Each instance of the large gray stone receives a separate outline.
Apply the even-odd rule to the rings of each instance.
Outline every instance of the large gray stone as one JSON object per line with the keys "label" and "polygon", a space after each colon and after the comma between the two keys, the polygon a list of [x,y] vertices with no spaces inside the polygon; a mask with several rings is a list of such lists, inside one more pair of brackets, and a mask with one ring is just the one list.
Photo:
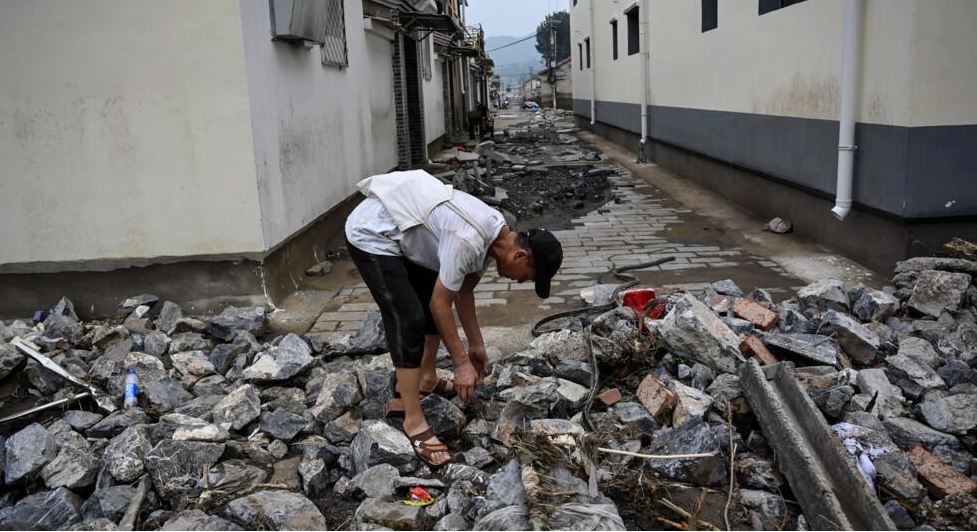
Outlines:
{"label": "large gray stone", "polygon": [[825,313],[821,322],[821,333],[827,335],[834,334],[838,343],[852,359],[864,365],[868,365],[874,362],[877,356],[880,345],[880,339],[875,333],[847,315],[832,310]]}
{"label": "large gray stone", "polygon": [[379,311],[372,310],[367,312],[359,329],[349,340],[349,353],[354,354],[370,354],[381,353],[388,350],[385,335],[385,331]]}
{"label": "large gray stone", "polygon": [[930,342],[922,338],[914,337],[906,337],[899,341],[898,354],[913,357],[922,361],[931,367],[935,369],[943,362]]}
{"label": "large gray stone", "polygon": [[899,307],[899,300],[893,296],[883,291],[863,287],[852,294],[852,313],[858,317],[861,321],[875,321],[882,322],[887,318],[893,315]]}
{"label": "large gray stone", "polygon": [[287,380],[304,371],[312,365],[315,360],[312,356],[312,351],[308,344],[300,337],[294,334],[289,334],[276,345],[257,355],[253,364],[245,369],[242,376],[247,380],[263,382]]}
{"label": "large gray stone", "polygon": [[815,334],[796,333],[782,334],[766,334],[763,339],[766,345],[774,348],[774,351],[798,357],[821,364],[837,366],[838,362],[838,344],[832,337]]}
{"label": "large gray stone", "polygon": [[219,460],[225,449],[225,444],[184,441],[164,440],[159,443],[147,454],[144,463],[157,492],[162,497],[175,501],[187,501],[195,499],[200,493],[201,489],[198,482],[205,465],[213,466]]}
{"label": "large gray stone", "polygon": [[259,417],[261,410],[259,391],[252,385],[242,385],[228,395],[213,407],[213,418],[215,423],[220,424],[229,423],[232,430],[240,430]]}
{"label": "large gray stone", "polygon": [[872,368],[859,371],[856,381],[861,393],[872,397],[879,393],[870,413],[880,414],[884,417],[898,417],[902,412],[905,399],[900,390],[890,382],[884,370],[880,368]]}
{"label": "large gray stone", "polygon": [[142,385],[140,391],[142,395],[148,403],[150,409],[160,413],[168,412],[181,405],[193,399],[195,397],[184,388],[181,382],[171,377],[165,377],[161,379],[148,382]]}
{"label": "large gray stone", "polygon": [[706,393],[695,388],[684,385],[674,380],[668,383],[669,388],[675,393],[676,399],[676,404],[672,414],[672,420],[673,426],[681,426],[694,419],[702,418],[712,405],[714,401],[712,397]]}
{"label": "large gray stone", "polygon": [[323,430],[323,434],[330,442],[338,444],[351,442],[359,431],[362,422],[362,418],[353,412],[348,412],[326,424]]}
{"label": "large gray stone", "polygon": [[265,309],[259,306],[238,308],[232,306],[226,308],[218,315],[211,319],[208,329],[209,334],[226,342],[231,341],[238,331],[245,331],[258,336],[262,333],[265,327]]}
{"label": "large gray stone", "polygon": [[236,499],[227,504],[224,515],[249,529],[262,528],[276,530],[326,530],[327,524],[324,517],[312,501],[301,495],[283,491],[262,490]]}
{"label": "large gray stone", "polygon": [[802,309],[815,310],[821,312],[829,310],[834,310],[842,312],[849,312],[850,304],[848,292],[844,288],[842,281],[835,279],[823,279],[810,284],[797,291],[797,297]]}
{"label": "large gray stone", "polygon": [[887,366],[886,373],[890,381],[901,389],[906,396],[912,399],[917,399],[929,390],[946,388],[945,382],[933,368],[921,360],[907,355],[894,355],[886,358],[885,362]]}
{"label": "large gray stone", "polygon": [[14,506],[0,509],[0,530],[67,530],[81,521],[81,508],[83,501],[78,495],[63,487],[54,490],[40,492],[24,497]]}
{"label": "large gray stone", "polygon": [[102,518],[107,519],[114,523],[118,522],[123,516],[135,494],[136,487],[129,485],[119,485],[117,486],[104,486],[97,489],[82,507],[83,519],[87,524],[95,519]]}
{"label": "large gray stone", "polygon": [[354,476],[351,480],[352,487],[364,497],[388,500],[392,497],[395,491],[395,480],[401,478],[397,468],[389,464],[382,463],[371,467],[365,471]]}
{"label": "large gray stone", "polygon": [[362,502],[355,512],[355,518],[362,523],[369,523],[395,530],[417,530],[421,529],[422,508],[406,505],[401,501],[392,502],[372,498],[368,498]]}
{"label": "large gray stone", "polygon": [[650,460],[646,462],[650,468],[667,478],[681,482],[687,482],[698,485],[709,486],[722,486],[728,483],[728,471],[721,453],[722,437],[718,428],[714,428],[700,420],[693,420],[678,428],[665,429],[656,433],[647,454],[690,454],[715,452],[715,455],[704,458],[684,459]]}
{"label": "large gray stone", "polygon": [[885,429],[894,442],[903,450],[907,450],[917,444],[921,444],[930,450],[938,446],[944,446],[959,447],[959,440],[954,436],[933,429],[928,426],[913,419],[904,417],[894,417],[883,420]]}
{"label": "large gray stone", "polygon": [[927,270],[935,270],[964,273],[977,275],[977,262],[964,259],[940,257],[913,257],[897,263],[895,269],[895,273],[915,272],[919,272]]}
{"label": "large gray stone", "polygon": [[293,438],[308,426],[310,420],[301,415],[289,411],[284,409],[278,409],[271,412],[264,413],[261,417],[260,429],[276,438],[287,442]]}
{"label": "large gray stone", "polygon": [[10,485],[25,477],[38,471],[57,456],[58,449],[54,435],[38,423],[33,423],[9,437],[5,443],[5,484]]}
{"label": "large gray stone", "polygon": [[939,431],[954,434],[964,434],[977,427],[977,394],[962,394],[948,395],[940,391],[933,391],[926,394],[920,408],[923,417],[928,425]]}
{"label": "large gray stone", "polygon": [[132,407],[114,412],[92,426],[87,432],[88,437],[105,438],[112,438],[119,434],[127,428],[136,425],[150,423],[151,421],[148,415],[140,408],[136,407]]}
{"label": "large gray stone", "polygon": [[364,400],[355,374],[344,371],[339,371],[325,375],[314,406],[310,409],[310,413],[321,423],[327,423],[346,413],[352,406]]}
{"label": "large gray stone", "polygon": [[186,415],[191,417],[202,418],[210,415],[216,405],[227,396],[222,394],[220,395],[205,395],[192,400],[174,409],[172,413]]}
{"label": "large gray stone", "polygon": [[777,530],[782,529],[789,516],[786,503],[783,497],[779,495],[760,490],[743,489],[738,492],[740,506],[750,513],[752,526],[759,530]]}
{"label": "large gray stone", "polygon": [[177,323],[183,316],[182,308],[178,305],[169,301],[165,301],[162,306],[159,314],[155,321],[156,328],[161,331],[168,334],[173,331]]}
{"label": "large gray stone", "polygon": [[908,306],[923,314],[938,318],[943,311],[955,311],[959,308],[963,294],[971,283],[971,276],[963,273],[951,273],[933,270],[925,270],[920,272],[911,296],[908,302]]}
{"label": "large gray stone", "polygon": [[404,433],[379,420],[364,420],[361,429],[351,444],[352,458],[356,473],[364,472],[370,467],[382,463],[387,463],[395,466],[400,472],[407,472],[407,466],[413,466],[415,454],[413,447]]}
{"label": "large gray stone", "polygon": [[64,415],[64,419],[76,430],[83,431],[90,428],[98,422],[103,419],[104,416],[95,412],[91,412],[79,410],[67,410]]}
{"label": "large gray stone", "polygon": [[23,364],[25,360],[25,355],[21,354],[18,349],[8,343],[0,342],[0,379],[6,378],[12,372]]}
{"label": "large gray stone", "polygon": [[462,430],[467,422],[467,418],[460,408],[447,399],[435,394],[430,394],[420,401],[426,419],[429,425],[436,434],[441,435],[456,436],[460,435]]}
{"label": "large gray stone", "polygon": [[52,489],[62,487],[71,489],[86,488],[94,483],[100,467],[100,462],[85,441],[84,445],[63,444],[56,458],[42,468],[41,473],[47,486]]}
{"label": "large gray stone", "polygon": [[146,425],[137,425],[128,428],[110,441],[106,448],[105,457],[106,468],[118,482],[128,483],[133,482],[143,474],[145,457],[153,448]]}
{"label": "large gray stone", "polygon": [[210,515],[200,510],[193,509],[181,512],[169,518],[159,530],[168,531],[235,531],[242,530],[242,528],[231,522],[217,516]]}
{"label": "large gray stone", "polygon": [[884,492],[892,493],[899,498],[916,504],[922,501],[926,494],[926,490],[917,479],[917,471],[905,452],[898,450],[894,450],[875,458],[873,464],[878,474],[877,481]]}
{"label": "large gray stone", "polygon": [[739,338],[710,309],[690,294],[685,294],[675,302],[672,309],[660,323],[659,332],[663,339],[671,348],[684,353],[690,357],[720,372],[734,373],[739,362],[743,360],[739,350]]}

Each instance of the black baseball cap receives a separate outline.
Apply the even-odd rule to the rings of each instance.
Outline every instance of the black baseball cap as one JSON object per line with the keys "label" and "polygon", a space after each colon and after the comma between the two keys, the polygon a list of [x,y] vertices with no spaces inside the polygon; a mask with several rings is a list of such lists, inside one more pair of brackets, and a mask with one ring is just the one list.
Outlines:
{"label": "black baseball cap", "polygon": [[542,228],[525,231],[523,235],[529,243],[529,248],[532,254],[535,271],[535,292],[541,298],[546,298],[550,296],[551,280],[556,274],[562,262],[563,254],[561,244],[552,232]]}

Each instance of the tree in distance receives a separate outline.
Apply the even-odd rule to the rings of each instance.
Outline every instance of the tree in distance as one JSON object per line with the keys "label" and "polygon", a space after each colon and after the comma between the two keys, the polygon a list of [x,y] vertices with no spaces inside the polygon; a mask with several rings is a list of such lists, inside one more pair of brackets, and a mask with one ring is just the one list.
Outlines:
{"label": "tree in distance", "polygon": [[[569,57],[571,52],[570,45],[570,19],[568,11],[559,11],[546,16],[546,19],[537,27],[536,34],[536,49],[542,56],[545,64],[552,60],[555,64]],[[555,58],[551,47],[550,24],[556,24],[556,33],[555,37],[556,45]]]}

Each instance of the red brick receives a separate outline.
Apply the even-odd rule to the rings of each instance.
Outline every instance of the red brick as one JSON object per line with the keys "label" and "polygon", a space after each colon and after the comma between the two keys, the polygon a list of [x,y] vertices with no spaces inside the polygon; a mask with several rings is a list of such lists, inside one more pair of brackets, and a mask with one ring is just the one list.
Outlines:
{"label": "red brick", "polygon": [[677,398],[674,393],[663,383],[652,374],[648,374],[640,384],[636,393],[638,399],[653,417],[660,418],[671,412],[675,407]]}
{"label": "red brick", "polygon": [[743,340],[740,345],[741,352],[752,357],[756,358],[760,365],[768,365],[780,362],[766,347],[760,338],[754,335],[750,335]]}
{"label": "red brick", "polygon": [[916,468],[919,479],[928,489],[932,495],[938,498],[942,498],[952,494],[971,494],[977,492],[977,483],[940,460],[920,445],[916,445],[906,453]]}
{"label": "red brick", "polygon": [[613,405],[622,400],[622,394],[618,388],[613,388],[605,390],[598,395],[597,394],[597,399],[601,401],[605,406],[609,406]]}
{"label": "red brick", "polygon": [[736,305],[734,309],[735,316],[745,320],[749,321],[762,330],[769,331],[776,325],[779,319],[778,315],[772,311],[762,306],[750,299],[741,299]]}

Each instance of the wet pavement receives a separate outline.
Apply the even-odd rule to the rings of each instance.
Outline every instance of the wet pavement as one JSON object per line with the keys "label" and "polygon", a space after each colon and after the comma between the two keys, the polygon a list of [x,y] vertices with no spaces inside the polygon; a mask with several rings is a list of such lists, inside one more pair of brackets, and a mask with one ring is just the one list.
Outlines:
{"label": "wet pavement", "polygon": [[[475,290],[481,326],[513,328],[528,331],[536,321],[552,313],[587,306],[580,298],[580,289],[600,283],[616,282],[610,269],[673,256],[674,261],[636,272],[642,287],[661,289],[697,289],[717,280],[731,279],[744,289],[765,288],[779,300],[816,278],[833,277],[845,279],[850,283],[879,284],[874,273],[791,235],[753,235],[741,230],[744,223],[758,234],[761,220],[733,220],[737,215],[715,216],[721,209],[692,208],[651,184],[665,174],[653,164],[633,165],[633,155],[586,132],[575,132],[590,150],[601,152],[602,161],[585,161],[593,168],[610,169],[610,200],[589,212],[577,212],[570,219],[571,228],[554,231],[564,245],[564,263],[554,282],[552,297],[542,302],[534,294],[531,283],[517,284],[497,276],[493,267]],[[315,282],[320,287],[328,287],[335,295],[324,303],[324,308],[307,331],[311,335],[330,336],[355,332],[366,312],[376,307],[350,260],[336,261],[331,273]],[[545,112],[542,116],[508,110],[496,117],[496,149],[505,150],[508,141],[498,134],[506,130],[515,132],[512,142],[518,142],[523,154],[527,145],[524,131],[548,131],[531,155],[560,172],[560,165],[580,165],[562,148],[568,131],[575,130],[572,114]],[[699,203],[709,194],[686,185]],[[446,159],[452,154],[447,152],[436,159]],[[563,132],[554,138],[554,129]]]}

